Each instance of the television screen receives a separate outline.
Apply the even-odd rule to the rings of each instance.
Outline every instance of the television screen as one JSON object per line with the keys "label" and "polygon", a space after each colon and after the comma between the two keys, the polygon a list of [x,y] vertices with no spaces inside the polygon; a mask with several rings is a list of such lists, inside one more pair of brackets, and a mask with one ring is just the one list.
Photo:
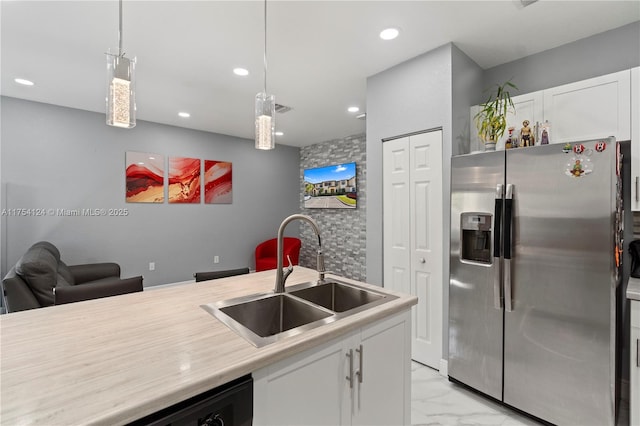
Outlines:
{"label": "television screen", "polygon": [[304,208],[329,208],[352,209],[356,208],[357,202],[356,177],[356,162],[341,164],[309,169],[304,169]]}

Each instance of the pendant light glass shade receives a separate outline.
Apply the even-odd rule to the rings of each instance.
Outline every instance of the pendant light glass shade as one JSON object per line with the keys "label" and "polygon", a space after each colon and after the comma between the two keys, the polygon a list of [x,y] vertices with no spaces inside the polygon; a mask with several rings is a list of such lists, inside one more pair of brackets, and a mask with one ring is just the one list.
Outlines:
{"label": "pendant light glass shade", "polygon": [[107,114],[106,121],[108,125],[125,128],[132,128],[136,126],[135,87],[135,68],[136,58],[127,58],[119,54],[114,52],[110,49],[106,54],[107,62],[107,87],[106,110]]}
{"label": "pendant light glass shade", "polygon": [[118,49],[109,49],[106,54],[107,62],[107,83],[106,110],[106,123],[109,125],[124,128],[132,128],[136,126],[135,86],[135,68],[136,58],[125,58],[125,54],[123,48],[123,33],[122,0],[119,0],[118,41]]}
{"label": "pendant light glass shade", "polygon": [[255,149],[270,150],[275,148],[275,96],[263,92],[256,95],[255,108]]}

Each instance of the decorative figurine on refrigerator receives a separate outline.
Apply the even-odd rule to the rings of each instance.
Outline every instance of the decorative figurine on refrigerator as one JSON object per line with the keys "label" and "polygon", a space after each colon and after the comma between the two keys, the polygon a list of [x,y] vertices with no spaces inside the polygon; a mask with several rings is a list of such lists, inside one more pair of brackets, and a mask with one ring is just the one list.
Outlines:
{"label": "decorative figurine on refrigerator", "polygon": [[530,127],[529,126],[530,122],[528,120],[524,120],[523,122],[523,126],[520,131],[520,134],[521,146],[524,147],[534,146],[534,136]]}
{"label": "decorative figurine on refrigerator", "polygon": [[547,119],[542,125],[541,128],[541,132],[540,143],[541,145],[545,145],[550,143],[550,125]]}
{"label": "decorative figurine on refrigerator", "polygon": [[515,127],[509,127],[508,130],[508,136],[505,143],[505,149],[509,149],[518,147],[517,146],[517,140],[513,133],[515,129]]}
{"label": "decorative figurine on refrigerator", "polygon": [[571,174],[576,177],[580,177],[584,172],[582,164],[580,159],[576,159],[573,166],[571,170]]}

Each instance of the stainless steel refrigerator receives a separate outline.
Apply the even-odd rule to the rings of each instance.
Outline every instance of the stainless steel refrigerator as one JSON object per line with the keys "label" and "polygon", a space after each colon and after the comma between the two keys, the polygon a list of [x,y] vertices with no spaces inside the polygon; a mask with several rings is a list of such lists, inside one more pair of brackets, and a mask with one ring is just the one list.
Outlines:
{"label": "stainless steel refrigerator", "polygon": [[629,145],[610,139],[538,146],[454,157],[451,170],[451,235],[449,309],[449,350],[448,373],[451,379],[471,387],[508,405],[551,423],[562,425],[614,425],[616,420],[619,345],[616,340],[621,302],[619,298],[622,214],[620,155]]}

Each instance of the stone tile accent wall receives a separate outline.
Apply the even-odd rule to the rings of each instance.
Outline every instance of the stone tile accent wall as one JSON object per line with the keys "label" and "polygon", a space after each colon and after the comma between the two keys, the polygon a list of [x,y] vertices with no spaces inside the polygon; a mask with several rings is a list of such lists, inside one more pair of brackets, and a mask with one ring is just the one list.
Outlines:
{"label": "stone tile accent wall", "polygon": [[634,238],[636,239],[640,239],[640,212],[633,212],[633,224]]}
{"label": "stone tile accent wall", "polygon": [[[300,209],[302,213],[311,216],[318,223],[321,233],[326,270],[345,277],[366,282],[366,138],[363,133],[341,139],[328,141],[300,148]],[[356,181],[358,197],[356,209],[304,209],[303,177],[304,169],[347,163],[356,161]],[[316,269],[317,238],[309,226],[301,223],[300,230],[302,245],[299,265]]]}

